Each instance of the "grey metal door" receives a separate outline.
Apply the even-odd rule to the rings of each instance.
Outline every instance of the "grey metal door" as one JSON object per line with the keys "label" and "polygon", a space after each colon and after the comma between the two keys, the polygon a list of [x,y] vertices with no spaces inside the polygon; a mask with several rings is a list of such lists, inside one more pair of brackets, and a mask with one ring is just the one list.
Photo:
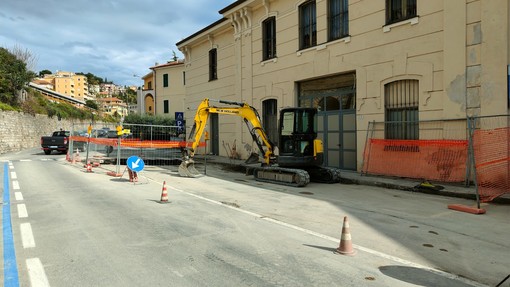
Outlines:
{"label": "grey metal door", "polygon": [[356,170],[356,130],[355,111],[333,111],[331,112],[319,112],[318,119],[318,137],[323,141],[324,147],[325,161],[324,163],[326,166],[349,170]]}
{"label": "grey metal door", "polygon": [[356,76],[354,72],[306,81],[298,83],[299,89],[299,106],[304,107],[313,107],[318,109],[318,120],[317,124],[318,138],[322,140],[324,145],[324,164],[327,166],[350,170],[356,170],[357,164],[356,145]]}

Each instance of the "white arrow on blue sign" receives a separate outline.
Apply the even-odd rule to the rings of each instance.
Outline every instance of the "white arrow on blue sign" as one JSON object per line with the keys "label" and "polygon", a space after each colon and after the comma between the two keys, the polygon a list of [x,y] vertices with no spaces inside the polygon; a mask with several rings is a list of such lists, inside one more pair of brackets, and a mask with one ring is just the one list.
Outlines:
{"label": "white arrow on blue sign", "polygon": [[127,167],[131,170],[135,172],[139,172],[143,170],[144,168],[144,161],[140,158],[136,156],[130,156],[127,160]]}

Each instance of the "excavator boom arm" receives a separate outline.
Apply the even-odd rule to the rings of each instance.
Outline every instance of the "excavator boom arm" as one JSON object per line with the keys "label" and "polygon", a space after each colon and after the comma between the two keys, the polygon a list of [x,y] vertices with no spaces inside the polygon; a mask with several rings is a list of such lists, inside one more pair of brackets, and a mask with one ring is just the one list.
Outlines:
{"label": "excavator boom arm", "polygon": [[259,150],[264,156],[264,160],[266,164],[272,164],[274,160],[274,145],[269,139],[262,126],[261,123],[260,117],[256,109],[245,103],[234,102],[221,100],[218,101],[219,103],[239,106],[237,107],[221,107],[211,106],[209,102],[214,100],[204,99],[198,107],[194,119],[194,123],[189,135],[189,139],[192,145],[188,148],[186,156],[192,158],[196,150],[200,143],[200,140],[203,134],[210,114],[221,114],[238,116],[242,118],[248,127],[249,131]]}

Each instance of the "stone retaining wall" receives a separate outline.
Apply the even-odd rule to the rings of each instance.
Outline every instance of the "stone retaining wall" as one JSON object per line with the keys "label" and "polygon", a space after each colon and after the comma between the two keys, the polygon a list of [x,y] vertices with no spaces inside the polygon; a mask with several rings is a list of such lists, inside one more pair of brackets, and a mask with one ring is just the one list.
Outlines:
{"label": "stone retaining wall", "polygon": [[[59,121],[56,117],[50,118],[46,115],[37,115],[33,116],[22,112],[10,111],[0,111],[0,154],[11,152],[15,152],[30,148],[40,147],[40,140],[41,136],[48,136],[52,134],[52,132],[61,128],[65,130],[71,130],[73,126],[73,122],[70,120],[63,120]],[[87,123],[79,123],[87,126]]]}

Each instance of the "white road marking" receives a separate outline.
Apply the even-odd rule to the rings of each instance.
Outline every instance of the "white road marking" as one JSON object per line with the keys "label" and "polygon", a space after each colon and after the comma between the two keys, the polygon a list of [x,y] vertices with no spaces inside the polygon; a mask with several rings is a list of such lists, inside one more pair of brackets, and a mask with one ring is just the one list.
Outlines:
{"label": "white road marking", "polygon": [[21,192],[15,192],[15,199],[18,201],[22,201],[24,200],[23,196]]}
{"label": "white road marking", "polygon": [[22,162],[29,162],[33,160],[28,159],[23,159],[19,161]]}
{"label": "white road marking", "polygon": [[17,181],[12,181],[12,186],[14,190],[18,190],[20,189],[19,182]]}
{"label": "white road marking", "polygon": [[48,287],[50,286],[43,266],[39,258],[31,258],[26,260],[27,269],[29,274],[31,285],[33,287]]}
{"label": "white road marking", "polygon": [[18,217],[21,218],[27,218],[28,216],[28,214],[25,204],[19,204],[17,205],[18,213]]}
{"label": "white road marking", "polygon": [[11,172],[11,179],[17,179],[17,175],[16,172]]}
{"label": "white road marking", "polygon": [[[353,248],[383,258],[405,265],[428,271],[435,274],[442,276],[449,279],[459,281],[471,286],[480,287],[486,287],[486,285],[443,271],[416,263],[397,257],[374,250],[361,246],[353,244]],[[190,193],[171,186],[169,188],[174,190],[200,199],[229,208],[233,210],[253,216],[267,221],[312,235],[321,238],[338,243],[341,241],[339,239],[310,230],[293,225],[252,212],[244,210],[238,207],[226,205],[221,202]]]}
{"label": "white road marking", "polygon": [[22,239],[22,243],[24,248],[34,248],[35,246],[35,242],[32,231],[31,224],[29,223],[21,223],[20,226],[20,231]]}

